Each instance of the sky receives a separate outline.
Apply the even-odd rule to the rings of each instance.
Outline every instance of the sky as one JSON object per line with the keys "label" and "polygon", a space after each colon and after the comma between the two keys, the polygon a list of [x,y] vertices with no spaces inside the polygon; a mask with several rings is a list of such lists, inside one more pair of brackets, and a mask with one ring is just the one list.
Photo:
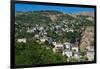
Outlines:
{"label": "sky", "polygon": [[15,4],[15,12],[21,11],[22,12],[34,11],[45,10],[50,10],[59,11],[65,13],[73,13],[86,12],[94,12],[95,9],[93,8],[89,8],[75,7],[61,6],[53,6],[45,5],[41,5],[27,4]]}

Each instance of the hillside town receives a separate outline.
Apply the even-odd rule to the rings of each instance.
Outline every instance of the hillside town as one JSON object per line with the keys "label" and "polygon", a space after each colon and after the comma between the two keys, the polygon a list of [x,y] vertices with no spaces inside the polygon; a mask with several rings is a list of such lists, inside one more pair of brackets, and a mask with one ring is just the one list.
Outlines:
{"label": "hillside town", "polygon": [[68,28],[67,23],[64,22],[66,21],[63,21],[64,23],[61,24],[63,25],[59,24],[54,24],[56,25],[52,24],[47,25],[49,26],[44,26],[37,24],[33,25],[35,26],[28,27],[22,27],[23,29],[18,30],[21,32],[22,32],[24,28],[25,28],[25,33],[28,34],[32,34],[32,35],[31,37],[27,38],[26,36],[19,38],[16,39],[16,42],[19,43],[27,43],[29,39],[30,38],[30,39],[35,41],[36,43],[41,44],[50,45],[46,47],[45,45],[45,47],[47,50],[52,49],[52,53],[60,53],[63,55],[61,56],[66,56],[67,59],[65,59],[69,62],[71,62],[72,59],[74,59],[77,61],[75,62],[86,61],[93,61],[94,59],[94,46],[87,46],[85,51],[83,52],[80,51],[79,40],[79,38],[75,38],[75,41],[73,42],[69,41],[64,37],[65,38],[60,38],[64,36],[64,33],[69,32],[73,33],[73,32],[77,31],[71,28]]}
{"label": "hillside town", "polygon": [[18,65],[33,65],[50,64],[54,64],[69,63],[86,62],[90,62],[95,60],[95,29],[94,24],[95,26],[94,16],[94,12],[89,12],[71,13],[63,12],[55,10],[38,10],[36,11],[20,12],[16,12],[15,15],[15,52],[15,59],[16,57],[15,64]]}

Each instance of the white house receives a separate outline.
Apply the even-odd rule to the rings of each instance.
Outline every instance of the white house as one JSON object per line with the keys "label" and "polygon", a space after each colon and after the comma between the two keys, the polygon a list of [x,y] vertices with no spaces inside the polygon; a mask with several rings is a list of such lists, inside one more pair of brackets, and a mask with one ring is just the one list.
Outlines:
{"label": "white house", "polygon": [[74,58],[79,59],[80,57],[80,53],[78,52],[73,52],[74,54]]}
{"label": "white house", "polygon": [[54,44],[53,52],[62,52],[64,49],[63,44],[59,43],[55,43],[57,44]]}
{"label": "white house", "polygon": [[70,29],[71,30],[67,30],[67,32],[74,32],[74,30]]}
{"label": "white house", "polygon": [[79,51],[79,47],[77,46],[72,46],[72,50],[76,52],[78,52]]}
{"label": "white house", "polygon": [[65,48],[70,50],[71,48],[71,46],[72,44],[68,42],[65,42],[64,44]]}
{"label": "white house", "polygon": [[34,30],[30,29],[28,29],[27,32],[30,33],[34,33]]}
{"label": "white house", "polygon": [[17,39],[17,42],[22,43],[20,42],[26,43],[26,38],[19,38],[21,39]]}
{"label": "white house", "polygon": [[47,32],[46,31],[42,32],[45,34],[43,35],[47,35]]}
{"label": "white house", "polygon": [[64,55],[68,57],[69,59],[72,55],[72,51],[70,50],[65,50],[64,52],[63,50],[63,54],[62,52],[63,56],[64,56]]}
{"label": "white house", "polygon": [[45,27],[40,27],[39,30],[43,30],[44,28]]}
{"label": "white house", "polygon": [[39,38],[39,35],[37,34],[34,35],[35,38]]}
{"label": "white house", "polygon": [[64,31],[65,33],[66,29],[65,28],[61,28],[63,32]]}
{"label": "white house", "polygon": [[55,47],[56,43],[57,42],[52,42],[52,46],[53,44]]}
{"label": "white house", "polygon": [[56,42],[55,47],[63,47],[63,44],[59,43],[57,43]]}
{"label": "white house", "polygon": [[86,53],[88,60],[89,61],[95,60],[94,59],[94,51],[87,51],[87,55]]}
{"label": "white house", "polygon": [[27,31],[29,33],[34,33],[36,29],[36,28],[29,29],[29,27]]}
{"label": "white house", "polygon": [[43,43],[47,40],[49,39],[46,37],[42,37],[44,38],[40,38],[40,42]]}

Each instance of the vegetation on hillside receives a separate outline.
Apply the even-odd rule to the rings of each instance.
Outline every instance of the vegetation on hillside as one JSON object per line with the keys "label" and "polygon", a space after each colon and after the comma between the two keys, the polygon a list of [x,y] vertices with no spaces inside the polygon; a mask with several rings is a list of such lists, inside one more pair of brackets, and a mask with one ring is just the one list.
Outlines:
{"label": "vegetation on hillside", "polygon": [[[92,21],[88,20],[86,16],[81,16],[83,15],[76,17],[74,17],[70,14],[65,14],[61,12],[55,11],[49,11],[51,10],[43,11],[43,10],[41,11],[24,12],[17,13],[15,19],[16,22],[15,27],[15,54],[16,54],[15,56],[16,60],[15,58],[16,65],[35,65],[40,64],[38,65],[42,64],[63,63],[67,63],[68,61],[67,62],[67,58],[66,56],[62,56],[62,54],[60,53],[56,53],[56,54],[52,52],[51,45],[50,46],[47,42],[44,44],[40,44],[36,42],[37,38],[36,40],[33,36],[39,32],[39,30],[34,32],[36,33],[35,34],[33,33],[28,33],[26,32],[28,28],[31,28],[36,26],[36,28],[38,24],[39,27],[43,26],[48,34],[46,35],[49,37],[50,37],[56,41],[59,41],[59,43],[66,42],[75,43],[77,38],[80,44],[82,40],[84,35],[83,34],[87,29],[89,27],[93,28],[95,23]],[[25,38],[23,37],[27,38],[27,42],[25,43],[18,43],[17,40],[19,38]],[[56,21],[52,21],[50,17],[50,15],[57,15],[54,17],[57,17]],[[65,31],[65,27],[66,28],[70,30],[74,30],[73,32],[71,31],[65,32],[67,31],[63,32],[61,28],[64,28]],[[73,61],[73,62],[77,62],[78,61],[74,58],[69,59]],[[57,25],[62,26],[59,28],[54,28]],[[93,35],[90,39],[94,38]],[[94,33],[93,29],[92,32],[93,33]],[[95,43],[91,44],[94,45],[94,44]],[[83,61],[83,56],[82,59]],[[53,32],[52,30],[53,29]]]}

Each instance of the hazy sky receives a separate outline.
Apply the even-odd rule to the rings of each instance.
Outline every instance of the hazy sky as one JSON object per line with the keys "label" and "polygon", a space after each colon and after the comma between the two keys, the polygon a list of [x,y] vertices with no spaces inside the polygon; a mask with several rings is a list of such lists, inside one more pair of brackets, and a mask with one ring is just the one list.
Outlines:
{"label": "hazy sky", "polygon": [[44,10],[55,10],[60,11],[66,13],[72,13],[85,12],[94,12],[95,9],[93,8],[84,8],[78,7],[74,7],[60,6],[53,6],[45,5],[41,5],[27,4],[15,4],[15,12],[20,11],[24,12],[31,11]]}

